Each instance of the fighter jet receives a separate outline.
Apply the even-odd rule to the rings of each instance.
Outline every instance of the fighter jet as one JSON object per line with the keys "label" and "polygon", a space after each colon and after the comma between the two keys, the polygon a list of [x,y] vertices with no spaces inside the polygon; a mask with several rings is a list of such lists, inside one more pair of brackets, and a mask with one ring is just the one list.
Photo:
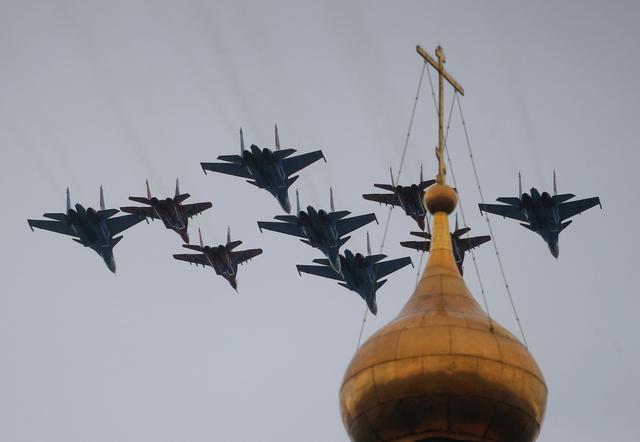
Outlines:
{"label": "fighter jet", "polygon": [[190,194],[186,193],[182,194],[180,192],[178,179],[176,179],[175,197],[171,198],[159,199],[152,196],[149,185],[148,180],[146,181],[147,197],[134,197],[130,196],[128,200],[148,205],[148,207],[120,207],[123,212],[134,214],[145,220],[149,218],[162,220],[165,227],[178,233],[185,243],[189,244],[188,225],[188,219],[212,207],[212,202],[206,202],[182,205],[182,202],[189,198]]}
{"label": "fighter jet", "polygon": [[368,233],[367,236],[367,250],[368,254],[366,257],[359,253],[355,254],[347,248],[344,255],[340,255],[341,265],[341,274],[332,269],[327,259],[316,259],[312,261],[318,265],[297,265],[298,274],[307,273],[339,281],[338,284],[358,294],[366,303],[372,314],[377,315],[376,291],[388,280],[382,278],[410,264],[413,266],[411,259],[407,257],[381,262],[387,256],[383,254],[372,255]]}
{"label": "fighter jet", "polygon": [[206,175],[207,170],[246,178],[248,182],[271,193],[278,201],[285,212],[290,214],[291,206],[288,194],[289,187],[298,179],[298,175],[292,176],[297,172],[322,158],[327,162],[321,150],[318,150],[293,157],[289,157],[297,151],[293,149],[281,149],[277,125],[275,125],[275,139],[276,151],[266,148],[261,150],[258,146],[252,144],[249,151],[245,149],[242,129],[240,129],[240,155],[222,155],[217,158],[227,163],[201,163],[201,166]]}
{"label": "fighter jet", "polygon": [[485,204],[479,204],[480,212],[487,212],[522,221],[520,225],[540,235],[548,245],[551,253],[556,259],[559,255],[559,248],[558,241],[560,232],[566,228],[572,221],[564,221],[599,204],[602,209],[599,197],[595,197],[566,202],[576,196],[572,194],[557,194],[556,174],[554,170],[553,178],[554,196],[546,192],[540,193],[537,189],[532,187],[529,194],[522,192],[521,174],[518,175],[519,183],[519,197],[501,197],[496,200],[507,205]]}
{"label": "fighter jet", "polygon": [[32,232],[34,227],[59,233],[73,237],[73,240],[84,246],[92,249],[100,255],[109,269],[114,273],[116,272],[116,265],[113,253],[114,246],[121,240],[123,236],[115,236],[143,220],[135,215],[126,215],[113,218],[114,215],[118,213],[117,209],[105,209],[103,189],[100,185],[100,210],[96,210],[90,207],[86,209],[79,203],[75,204],[75,211],[71,206],[71,202],[69,189],[66,190],[66,213],[44,213],[44,217],[51,220],[27,220]]}
{"label": "fighter jet", "polygon": [[241,251],[234,251],[232,250],[242,244],[242,241],[231,241],[230,227],[227,233],[227,244],[214,247],[204,245],[200,229],[199,234],[200,246],[183,244],[183,247],[201,253],[195,254],[177,254],[173,255],[174,259],[185,261],[193,264],[212,267],[217,274],[225,278],[237,292],[237,280],[236,278],[238,265],[243,263],[263,253],[263,249],[249,249]]}
{"label": "fighter jet", "polygon": [[[458,226],[458,220],[456,215],[455,231],[451,233],[452,248],[455,260],[461,275],[463,275],[463,264],[465,253],[469,250],[479,246],[484,243],[490,241],[491,237],[487,235],[474,237],[463,238],[464,235],[471,230],[468,226],[461,229]],[[406,241],[399,243],[405,247],[410,248],[429,253],[431,240],[431,234],[424,232],[409,232],[412,235],[426,239],[428,241]]]}
{"label": "fighter jet", "polygon": [[395,185],[392,171],[390,168],[391,180],[391,185],[387,184],[374,184],[374,187],[393,192],[390,194],[363,194],[364,199],[377,202],[381,204],[399,206],[404,210],[406,215],[414,219],[421,230],[425,230],[425,217],[427,212],[423,202],[424,190],[436,182],[433,180],[423,181],[423,174],[421,166],[420,175],[420,183],[407,186]]}
{"label": "fighter jet", "polygon": [[307,212],[300,210],[299,194],[296,190],[296,210],[299,215],[279,215],[274,218],[283,222],[257,222],[260,230],[266,229],[302,238],[302,242],[320,250],[329,260],[331,267],[340,274],[341,268],[341,261],[339,257],[339,248],[348,241],[351,236],[343,236],[373,221],[378,222],[374,213],[346,218],[350,213],[349,211],[335,211],[332,188],[330,188],[330,203],[331,211],[327,213],[324,209],[318,210],[311,206],[307,206]]}

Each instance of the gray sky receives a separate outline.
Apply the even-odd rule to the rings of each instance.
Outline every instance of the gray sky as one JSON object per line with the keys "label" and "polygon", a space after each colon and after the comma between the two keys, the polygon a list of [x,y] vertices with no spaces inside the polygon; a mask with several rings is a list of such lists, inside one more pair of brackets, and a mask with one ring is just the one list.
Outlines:
{"label": "gray sky", "polygon": [[[639,406],[636,255],[638,248],[636,186],[637,181],[638,35],[638,2],[395,2],[83,1],[3,1],[0,6],[0,136],[3,198],[0,315],[0,441],[347,441],[338,412],[338,387],[354,351],[365,303],[331,281],[297,275],[294,264],[308,262],[319,254],[294,239],[257,231],[256,222],[281,213],[274,198],[233,177],[202,173],[199,163],[238,150],[237,129],[243,125],[247,142],[270,147],[274,121],[280,125],[282,145],[307,151],[321,147],[329,162],[309,166],[298,182],[303,204],[328,205],[328,185],[334,186],[337,207],[357,214],[375,210],[382,225],[370,228],[375,249],[379,246],[387,210],[360,198],[376,182],[387,182],[389,165],[397,168],[421,64],[413,48],[418,41],[431,51],[440,42],[448,55],[448,68],[467,90],[463,106],[487,201],[517,193],[516,171],[522,170],[525,187],[551,188],[553,168],[557,170],[560,191],[601,198],[604,208],[583,214],[561,236],[559,261],[553,259],[541,239],[512,222],[494,218],[494,228],[528,341],[549,385],[548,409],[540,441],[636,440]],[[223,241],[229,223],[234,237],[266,253],[240,269],[238,296],[215,273],[174,261],[170,254],[181,251],[179,236],[158,224],[134,226],[115,250],[119,274],[111,275],[98,256],[64,237],[28,229],[26,218],[64,209],[64,188],[69,185],[74,202],[97,206],[99,185],[104,184],[108,207],[124,206],[129,195],[143,195],[145,177],[160,197],[171,191],[177,175],[194,202],[211,200],[215,206],[192,223],[212,245]],[[436,114],[425,83],[401,181],[417,180],[420,162],[428,174],[435,173]],[[457,113],[448,140],[471,233],[487,233],[475,205],[478,199]],[[515,333],[517,329],[490,245],[481,247],[478,257],[493,317]],[[403,269],[379,293],[379,315],[366,323],[367,336],[395,317],[413,289],[416,271]],[[395,210],[385,251],[393,258],[408,254],[399,244],[416,225]],[[351,249],[364,250],[364,229],[347,244]],[[466,281],[474,294],[480,294],[469,260]]]}

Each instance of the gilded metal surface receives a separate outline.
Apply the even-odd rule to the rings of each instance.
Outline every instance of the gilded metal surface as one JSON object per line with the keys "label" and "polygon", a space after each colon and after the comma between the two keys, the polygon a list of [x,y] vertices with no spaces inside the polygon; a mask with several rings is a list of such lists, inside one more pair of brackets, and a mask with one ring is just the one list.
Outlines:
{"label": "gilded metal surface", "polygon": [[[457,269],[452,252],[447,213],[437,210],[434,217],[433,238],[429,258],[419,284],[403,309],[394,320],[370,337],[357,352],[346,372],[340,392],[341,415],[351,440],[355,442],[415,442],[428,440],[530,442],[536,439],[545,412],[547,389],[541,372],[526,348],[510,333],[495,322],[492,331],[486,314],[471,295]],[[443,201],[454,192],[443,190],[434,195],[435,200],[424,199],[432,212],[434,200],[445,206],[455,207],[455,200]]]}

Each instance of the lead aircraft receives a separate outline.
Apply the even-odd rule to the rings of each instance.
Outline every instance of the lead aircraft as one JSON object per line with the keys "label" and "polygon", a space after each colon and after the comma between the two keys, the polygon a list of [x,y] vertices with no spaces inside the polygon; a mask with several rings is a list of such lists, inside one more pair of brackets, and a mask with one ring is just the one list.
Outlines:
{"label": "lead aircraft", "polygon": [[428,187],[435,183],[435,180],[430,180],[424,181],[423,177],[422,166],[420,172],[420,180],[418,184],[414,184],[407,186],[395,185],[392,171],[390,168],[391,184],[374,184],[374,187],[393,192],[390,194],[363,194],[364,199],[377,202],[381,204],[399,206],[404,210],[406,215],[414,219],[421,230],[425,230],[425,223],[426,209],[423,202],[424,192]]}
{"label": "lead aircraft", "polygon": [[407,257],[381,262],[387,256],[383,254],[372,255],[369,238],[367,233],[367,257],[359,253],[354,253],[346,249],[344,255],[340,255],[341,267],[341,272],[336,272],[330,265],[328,259],[314,259],[313,262],[320,265],[296,265],[299,274],[306,273],[340,281],[338,284],[358,294],[366,303],[372,314],[377,315],[377,308],[376,293],[379,288],[386,283],[387,279],[379,280],[386,276],[410,264],[413,266],[411,258]]}
{"label": "lead aircraft", "polygon": [[72,209],[69,187],[66,191],[66,213],[44,213],[44,217],[51,220],[36,220],[28,219],[28,223],[32,231],[36,228],[47,230],[73,237],[73,240],[82,245],[90,248],[100,255],[109,269],[114,273],[116,272],[116,264],[113,253],[114,246],[121,240],[123,236],[115,236],[132,226],[142,221],[140,217],[133,215],[126,215],[113,218],[114,215],[118,213],[117,209],[105,209],[103,189],[100,185],[100,210],[96,210],[90,207],[86,209],[78,203]]}
{"label": "lead aircraft", "polygon": [[160,199],[152,196],[149,185],[148,180],[146,182],[147,197],[129,197],[129,200],[148,205],[148,207],[120,207],[123,212],[134,214],[145,220],[149,218],[154,219],[160,219],[166,228],[173,230],[182,238],[185,243],[189,244],[188,225],[189,218],[198,214],[212,207],[212,202],[206,202],[182,205],[182,203],[191,196],[188,193],[180,194],[179,181],[180,180],[176,179],[175,197],[171,198]]}
{"label": "lead aircraft", "polygon": [[335,211],[332,189],[330,187],[330,205],[331,211],[327,213],[324,209],[317,210],[309,205],[306,212],[300,209],[299,193],[296,191],[296,215],[279,215],[274,218],[283,222],[270,222],[258,221],[260,232],[264,229],[299,237],[302,242],[320,250],[329,260],[331,267],[337,272],[341,272],[341,261],[339,255],[339,248],[348,241],[351,236],[343,236],[373,221],[377,221],[376,215],[372,213],[346,218],[350,213],[349,211]]}
{"label": "lead aircraft", "polygon": [[283,210],[287,213],[292,212],[288,192],[289,187],[298,179],[298,175],[292,176],[297,172],[320,159],[326,160],[321,150],[311,152],[292,157],[289,157],[297,151],[293,149],[281,149],[277,125],[275,125],[275,139],[276,151],[267,148],[261,149],[253,143],[247,151],[245,147],[242,129],[240,129],[240,155],[222,155],[217,158],[226,163],[201,163],[201,166],[206,175],[207,170],[246,178],[247,182],[261,189],[265,189],[277,199]]}
{"label": "lead aircraft", "polygon": [[506,205],[486,204],[479,204],[480,212],[487,212],[521,221],[520,225],[540,235],[547,244],[551,253],[557,259],[559,255],[559,235],[572,221],[567,219],[598,205],[602,208],[599,197],[589,198],[567,202],[576,196],[572,194],[557,194],[556,174],[554,170],[553,177],[554,196],[546,192],[540,193],[537,189],[532,187],[529,194],[522,192],[522,182],[520,173],[518,174],[519,186],[519,197],[501,197],[496,200]]}
{"label": "lead aircraft", "polygon": [[243,263],[263,253],[263,249],[249,249],[241,251],[232,250],[242,244],[242,241],[231,241],[230,227],[228,228],[226,244],[220,245],[213,247],[204,245],[201,233],[199,229],[199,246],[183,244],[183,247],[201,253],[195,254],[177,254],[173,255],[174,259],[185,261],[193,264],[212,267],[217,274],[225,278],[237,292],[237,273],[238,265]]}

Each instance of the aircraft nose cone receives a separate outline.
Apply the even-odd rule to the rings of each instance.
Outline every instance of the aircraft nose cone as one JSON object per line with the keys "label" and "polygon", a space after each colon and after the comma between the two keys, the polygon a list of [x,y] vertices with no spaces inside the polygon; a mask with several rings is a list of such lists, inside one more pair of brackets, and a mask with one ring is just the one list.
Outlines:
{"label": "aircraft nose cone", "polygon": [[559,247],[557,244],[551,247],[550,248],[551,254],[557,259],[559,255]]}
{"label": "aircraft nose cone", "polygon": [[377,315],[378,307],[377,309],[377,304],[376,300],[374,300],[370,303],[369,304],[369,308],[371,312],[374,316]]}
{"label": "aircraft nose cone", "polygon": [[288,194],[286,191],[283,193],[279,193],[277,198],[282,208],[287,214],[291,214],[291,205]]}
{"label": "aircraft nose cone", "polygon": [[110,271],[115,274],[116,272],[116,263],[114,258],[112,256],[111,259],[105,260],[105,262]]}
{"label": "aircraft nose cone", "polygon": [[339,256],[335,256],[330,260],[331,266],[336,272],[341,273],[341,264]]}
{"label": "aircraft nose cone", "polygon": [[416,219],[418,225],[420,229],[424,231],[425,229],[425,217],[423,216],[418,216]]}
{"label": "aircraft nose cone", "polygon": [[189,244],[189,237],[188,232],[186,228],[178,230],[178,233],[182,239],[186,244]]}
{"label": "aircraft nose cone", "polygon": [[237,292],[237,280],[235,278],[231,278],[230,277],[229,282],[233,289]]}

